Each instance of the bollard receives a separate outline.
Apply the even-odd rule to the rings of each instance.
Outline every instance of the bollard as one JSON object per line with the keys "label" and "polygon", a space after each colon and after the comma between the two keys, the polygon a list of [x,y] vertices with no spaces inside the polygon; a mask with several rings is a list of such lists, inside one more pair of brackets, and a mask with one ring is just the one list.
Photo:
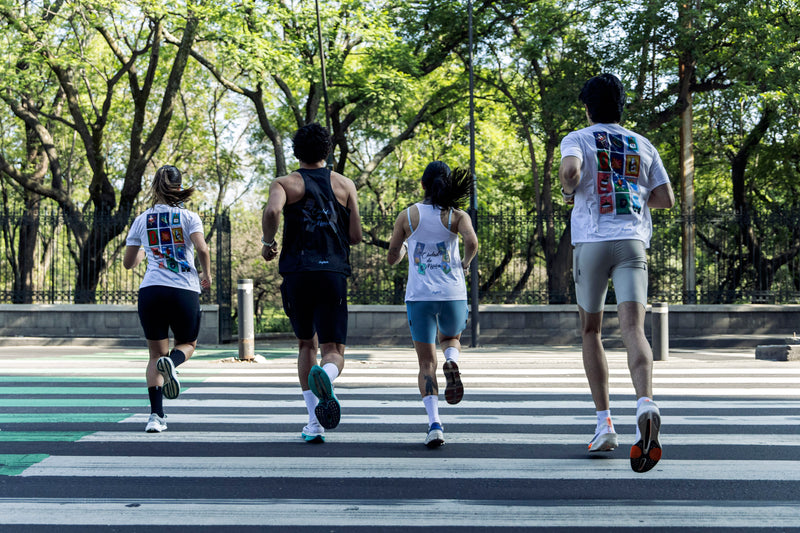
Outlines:
{"label": "bollard", "polygon": [[254,316],[253,293],[253,279],[239,279],[237,283],[238,307],[238,338],[239,360],[251,360],[255,358],[254,351]]}
{"label": "bollard", "polygon": [[669,345],[668,308],[668,303],[653,303],[651,311],[651,320],[652,342],[653,359],[656,361],[665,361],[668,359]]}

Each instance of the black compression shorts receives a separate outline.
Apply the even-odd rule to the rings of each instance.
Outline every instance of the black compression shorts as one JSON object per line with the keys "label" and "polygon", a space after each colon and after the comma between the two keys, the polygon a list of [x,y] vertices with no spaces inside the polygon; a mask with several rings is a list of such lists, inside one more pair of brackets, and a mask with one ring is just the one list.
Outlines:
{"label": "black compression shorts", "polygon": [[333,342],[346,345],[348,317],[347,302],[347,279],[344,274],[326,271],[310,271],[312,272],[284,273],[281,289],[284,310],[290,321],[297,339],[310,341],[316,332],[320,344]]}
{"label": "black compression shorts", "polygon": [[169,338],[169,329],[172,330],[176,344],[196,342],[199,333],[201,316],[199,301],[199,293],[188,290],[165,286],[150,286],[139,289],[138,314],[147,340],[161,340]]}

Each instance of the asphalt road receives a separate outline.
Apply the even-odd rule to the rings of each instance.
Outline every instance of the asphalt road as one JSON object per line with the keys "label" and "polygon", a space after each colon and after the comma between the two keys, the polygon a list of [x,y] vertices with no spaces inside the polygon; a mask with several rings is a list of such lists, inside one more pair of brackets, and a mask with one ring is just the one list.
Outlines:
{"label": "asphalt road", "polygon": [[800,363],[756,361],[753,350],[672,350],[668,360],[655,363],[654,388],[662,413],[664,458],[651,473],[632,472],[627,455],[633,440],[635,403],[623,351],[609,351],[613,414],[621,448],[598,456],[586,453],[595,418],[577,347],[466,348],[459,361],[466,392],[461,404],[439,404],[447,445],[433,451],[423,446],[427,421],[416,387],[416,357],[411,349],[349,347],[345,371],[335,384],[342,407],[342,421],[322,445],[304,443],[299,436],[307,417],[297,381],[293,346],[280,344],[257,346],[263,363],[235,363],[236,346],[199,350],[197,356],[179,368],[183,391],[177,400],[165,400],[168,430],[160,435],[143,432],[149,411],[143,378],[146,350],[75,347],[0,347],[0,531],[146,531],[156,525],[175,531],[398,531],[571,530],[752,530],[789,531],[800,526]]}

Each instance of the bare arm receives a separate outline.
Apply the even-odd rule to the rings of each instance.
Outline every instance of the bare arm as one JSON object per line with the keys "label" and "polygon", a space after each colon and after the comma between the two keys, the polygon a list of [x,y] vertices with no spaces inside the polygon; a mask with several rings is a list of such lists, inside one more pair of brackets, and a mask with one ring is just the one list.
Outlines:
{"label": "bare arm", "polygon": [[581,160],[575,156],[567,156],[562,159],[558,173],[561,186],[565,194],[572,194],[579,185],[581,174]]}
{"label": "bare arm", "polygon": [[476,255],[478,250],[478,240],[473,227],[472,222],[467,212],[459,211],[458,214],[459,215],[457,231],[462,237],[464,244],[464,257],[462,260],[462,265],[465,271],[469,269],[470,264]]}
{"label": "bare arm", "polygon": [[273,242],[272,246],[262,245],[262,250],[261,254],[267,262],[278,256],[278,246],[275,240],[280,221],[282,210],[286,203],[287,197],[286,191],[280,180],[275,180],[270,187],[268,201],[262,216],[262,240],[267,243]]}
{"label": "bare arm", "polygon": [[361,243],[362,239],[362,231],[360,214],[359,212],[357,198],[357,192],[354,184],[351,179],[347,181],[348,197],[347,206],[350,211],[349,238],[350,245],[355,245]]}
{"label": "bare arm", "polygon": [[126,246],[125,254],[123,258],[123,267],[129,270],[136,266],[144,259],[145,255],[144,249],[139,246]]}
{"label": "bare arm", "polygon": [[403,211],[398,217],[395,222],[392,235],[389,244],[389,249],[387,255],[387,262],[391,265],[397,265],[402,259],[406,252],[406,245],[405,240],[407,239],[406,230],[408,226],[407,217],[407,212]]}
{"label": "bare arm", "polygon": [[675,202],[674,194],[671,185],[668,181],[667,183],[661,185],[652,190],[648,199],[647,205],[651,208],[664,208],[668,209],[674,206]]}
{"label": "bare arm", "polygon": [[194,245],[200,265],[202,270],[199,274],[201,288],[206,289],[210,288],[212,279],[211,274],[211,261],[209,248],[202,232],[195,232],[190,235],[190,239]]}

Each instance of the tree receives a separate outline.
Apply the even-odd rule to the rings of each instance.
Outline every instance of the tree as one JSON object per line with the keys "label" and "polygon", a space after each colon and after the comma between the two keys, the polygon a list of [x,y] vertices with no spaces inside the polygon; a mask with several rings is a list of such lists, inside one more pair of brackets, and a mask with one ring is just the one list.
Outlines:
{"label": "tree", "polygon": [[[201,18],[192,3],[171,19],[155,2],[123,3],[103,2],[44,3],[38,10],[26,4],[20,7],[8,1],[0,6],[0,18],[17,45],[13,50],[16,55],[10,63],[16,67],[3,73],[2,98],[14,115],[34,132],[43,152],[40,165],[31,173],[30,165],[10,160],[0,153],[0,170],[25,189],[55,201],[65,213],[67,222],[78,243],[78,276],[75,295],[76,303],[92,302],[99,277],[104,268],[103,253],[108,243],[125,229],[133,206],[140,192],[143,173],[161,144],[173,115],[188,57]],[[89,175],[86,203],[83,208],[71,189],[62,147],[69,147],[68,135],[77,137]],[[107,138],[116,126],[126,130],[128,149],[118,162]],[[164,50],[163,39],[169,23],[180,25],[181,45],[173,50]],[[128,102],[132,108],[124,127],[117,124],[119,105]],[[91,207],[93,216],[88,220],[82,215]],[[41,181],[45,173],[49,174],[49,182]]]}

